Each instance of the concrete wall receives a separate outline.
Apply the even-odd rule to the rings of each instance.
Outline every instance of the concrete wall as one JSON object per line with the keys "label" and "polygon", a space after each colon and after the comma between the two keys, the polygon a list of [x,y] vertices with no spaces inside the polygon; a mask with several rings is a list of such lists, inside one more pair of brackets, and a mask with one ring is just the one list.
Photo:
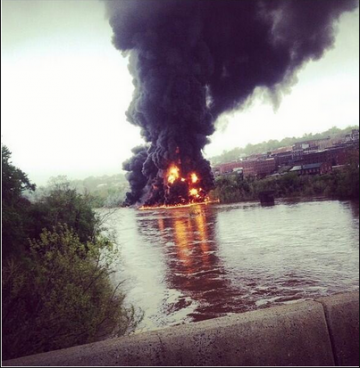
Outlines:
{"label": "concrete wall", "polygon": [[269,366],[283,365],[308,366],[359,365],[359,292],[328,297],[316,300],[240,314],[196,323],[167,328],[162,330],[135,335],[16,359],[3,362],[4,366],[127,366],[179,366],[183,365],[190,366],[244,366]]}

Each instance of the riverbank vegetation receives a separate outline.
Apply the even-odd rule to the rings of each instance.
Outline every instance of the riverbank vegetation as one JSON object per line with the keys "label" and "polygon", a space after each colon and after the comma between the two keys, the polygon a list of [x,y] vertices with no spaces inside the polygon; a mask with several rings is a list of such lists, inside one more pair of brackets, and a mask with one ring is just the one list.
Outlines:
{"label": "riverbank vegetation", "polygon": [[273,191],[276,198],[323,196],[340,199],[359,199],[359,169],[358,164],[354,163],[348,165],[341,171],[336,170],[326,175],[300,176],[295,173],[288,173],[284,175],[275,177],[269,177],[264,179],[258,180],[252,178],[244,179],[235,174],[226,176],[216,178],[216,189],[210,194],[214,198],[218,198],[223,203],[230,203],[254,200],[258,200],[260,192],[269,191]]}
{"label": "riverbank vegetation", "polygon": [[3,145],[2,150],[2,188],[3,192],[2,253],[3,257],[2,286],[3,308],[2,312],[3,338],[3,360],[91,342],[110,336],[119,336],[133,329],[139,320],[135,315],[133,308],[126,308],[124,304],[124,294],[110,283],[110,275],[113,271],[112,263],[115,253],[113,241],[104,235],[102,222],[92,208],[92,196],[79,194],[66,183],[56,183],[44,194],[33,203],[24,197],[24,192],[35,192],[35,187],[24,172],[12,165],[10,151]]}
{"label": "riverbank vegetation", "polygon": [[50,178],[47,185],[39,187],[35,192],[27,191],[26,196],[31,202],[35,202],[47,195],[53,188],[61,183],[66,183],[68,189],[72,189],[76,191],[76,193],[80,194],[90,199],[92,207],[97,208],[113,208],[121,206],[125,198],[126,193],[129,189],[129,185],[124,174],[118,174],[116,175],[93,176],[80,180],[70,180],[65,176],[59,176]]}

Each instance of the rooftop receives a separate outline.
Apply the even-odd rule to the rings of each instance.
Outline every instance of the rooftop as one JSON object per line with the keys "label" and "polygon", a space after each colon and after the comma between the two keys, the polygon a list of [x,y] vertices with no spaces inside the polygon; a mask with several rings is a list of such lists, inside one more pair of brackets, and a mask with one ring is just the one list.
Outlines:
{"label": "rooftop", "polygon": [[322,163],[317,163],[313,164],[303,165],[303,169],[312,169],[319,168],[324,164]]}
{"label": "rooftop", "polygon": [[295,166],[290,170],[291,172],[296,171],[300,171],[302,168],[302,166]]}
{"label": "rooftop", "polygon": [[322,168],[320,167],[324,164],[322,163],[318,163],[314,164],[310,164],[299,166],[295,166],[290,170],[291,172],[303,170],[315,169]]}

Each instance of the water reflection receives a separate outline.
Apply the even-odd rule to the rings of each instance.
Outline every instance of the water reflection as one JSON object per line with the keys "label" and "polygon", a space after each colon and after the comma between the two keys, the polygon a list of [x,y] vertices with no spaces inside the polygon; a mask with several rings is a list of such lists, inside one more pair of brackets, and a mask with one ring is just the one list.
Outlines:
{"label": "water reflection", "polygon": [[[350,219],[353,231],[357,234],[357,241],[353,242],[353,246],[358,252],[359,248],[359,240],[360,236],[359,231],[359,201],[357,201],[353,200],[348,202],[351,212],[351,217]],[[346,207],[347,202],[343,203]]]}
{"label": "water reflection", "polygon": [[142,327],[149,329],[181,323],[191,320],[202,320],[234,312],[239,312],[347,291],[358,290],[359,284],[359,203],[331,201],[289,202],[283,201],[274,207],[264,208],[254,203],[230,205],[200,206],[185,209],[138,211],[123,209],[117,213],[124,215],[124,221],[117,221],[119,238],[122,243],[123,266],[119,273],[119,281],[128,278],[127,291],[129,302],[145,310],[145,319]]}
{"label": "water reflection", "polygon": [[353,218],[355,219],[359,219],[359,201],[354,201],[356,200],[348,202],[351,209]]}
{"label": "water reflection", "polygon": [[196,307],[188,316],[197,321],[223,315],[229,312],[228,307],[224,300],[233,292],[230,280],[227,276],[223,265],[217,256],[218,250],[215,234],[217,212],[202,206],[197,206],[187,210],[179,209],[161,212],[155,214],[139,213],[137,220],[139,231],[146,239],[150,234],[154,235],[154,231],[159,234],[159,239],[163,245],[163,250],[167,267],[165,279],[169,288],[179,290],[184,297],[167,306],[168,312],[183,308],[188,302],[194,303]]}

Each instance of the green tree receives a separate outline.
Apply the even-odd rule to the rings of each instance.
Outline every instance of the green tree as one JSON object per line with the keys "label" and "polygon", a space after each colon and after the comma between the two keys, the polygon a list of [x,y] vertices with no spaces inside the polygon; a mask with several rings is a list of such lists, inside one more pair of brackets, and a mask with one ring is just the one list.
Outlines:
{"label": "green tree", "polygon": [[108,336],[119,336],[134,328],[138,321],[135,317],[134,308],[126,309],[123,303],[124,295],[111,285],[109,277],[113,255],[110,244],[106,239],[99,237],[93,242],[82,243],[77,235],[70,229],[65,226],[58,226],[55,231],[44,230],[39,239],[30,242],[28,256],[20,260],[11,258],[6,261],[3,267],[2,289],[3,293],[2,325],[3,339],[3,358],[8,359],[72,346],[92,342]]}
{"label": "green tree", "polygon": [[12,165],[10,161],[11,153],[4,145],[2,149],[3,223],[3,251],[2,290],[3,358],[7,359],[99,340],[104,337],[119,336],[135,327],[137,320],[133,308],[125,309],[123,301],[125,296],[112,287],[109,276],[112,271],[110,262],[114,257],[111,239],[102,235],[102,222],[92,209],[90,196],[78,194],[64,178],[52,182],[49,190],[45,191],[37,202],[33,204],[22,196],[26,190],[35,190],[24,172]]}
{"label": "green tree", "polygon": [[29,235],[30,238],[38,238],[43,229],[51,229],[59,224],[65,224],[76,232],[81,242],[85,242],[94,240],[101,230],[99,226],[99,220],[92,208],[92,202],[93,200],[91,196],[78,194],[76,190],[71,188],[69,182],[65,181],[60,181],[52,184],[48,192],[33,205],[31,210],[32,226]]}
{"label": "green tree", "polygon": [[4,259],[13,254],[18,254],[21,250],[26,240],[30,224],[29,212],[31,205],[29,201],[22,194],[27,190],[34,191],[36,186],[32,184],[25,173],[11,163],[11,152],[4,144],[2,147],[2,252]]}

